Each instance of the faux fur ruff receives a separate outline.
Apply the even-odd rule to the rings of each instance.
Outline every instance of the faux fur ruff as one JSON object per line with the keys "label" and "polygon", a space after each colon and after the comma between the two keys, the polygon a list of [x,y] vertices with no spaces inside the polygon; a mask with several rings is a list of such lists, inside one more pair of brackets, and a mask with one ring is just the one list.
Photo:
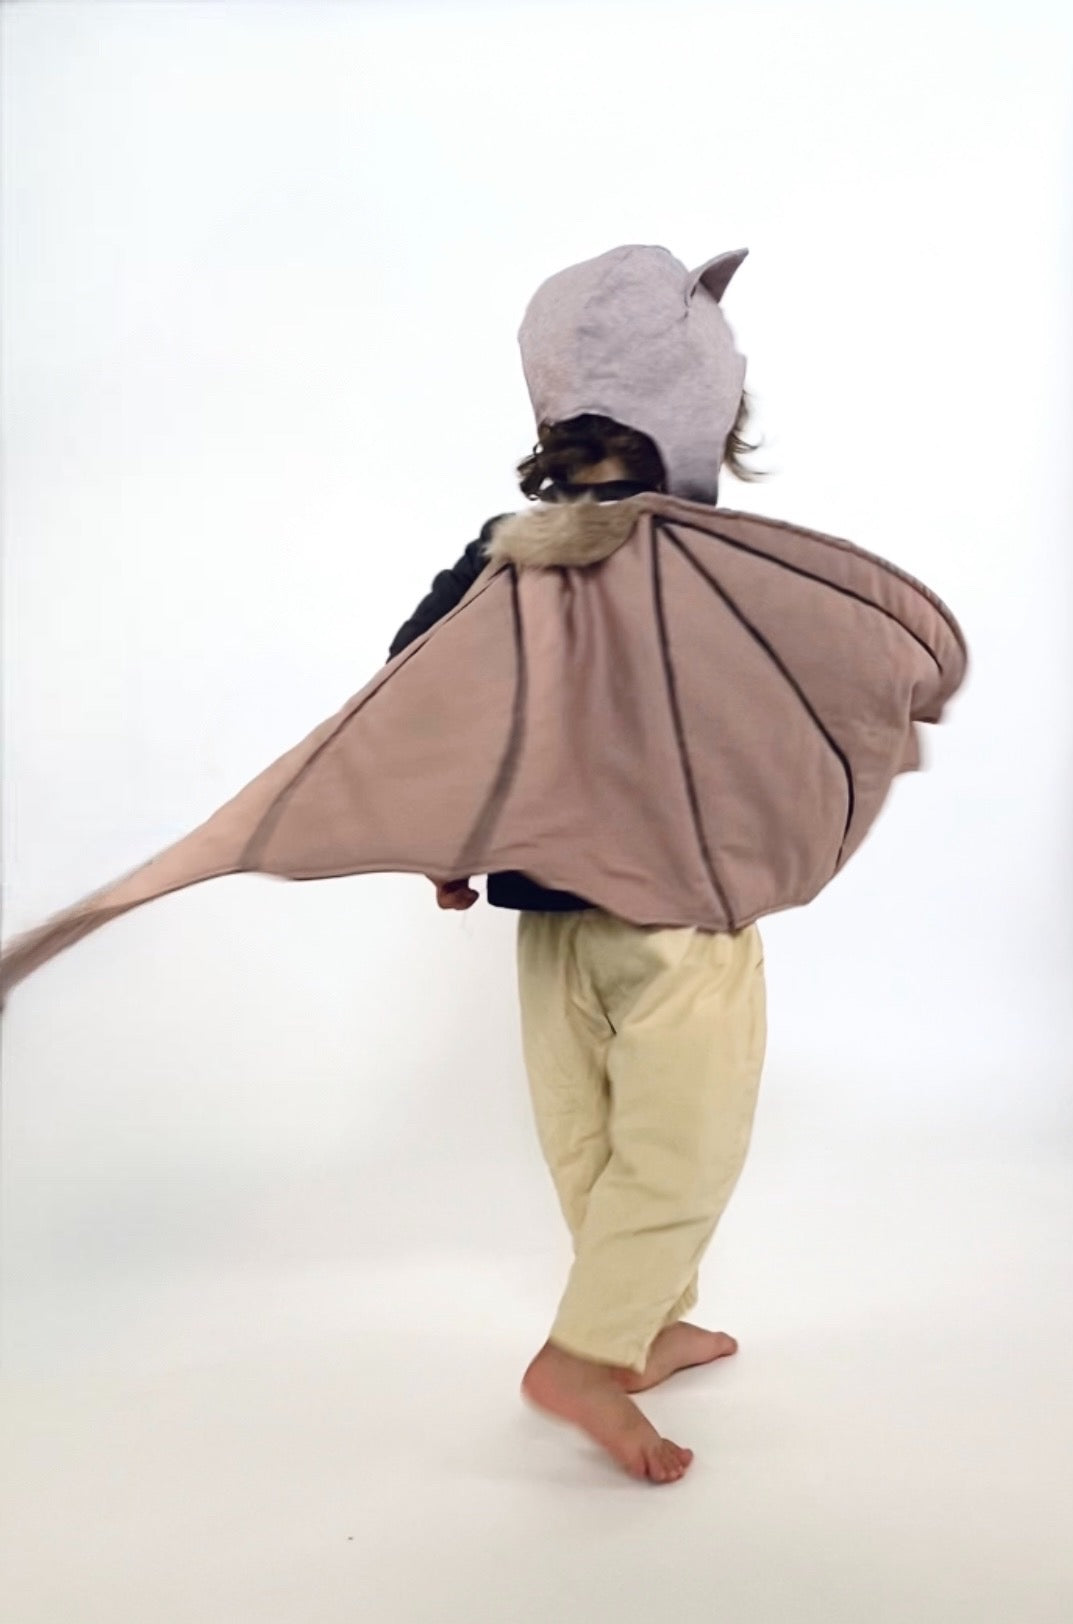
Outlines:
{"label": "faux fur ruff", "polygon": [[586,567],[602,562],[624,544],[633,530],[642,509],[633,499],[601,503],[592,498],[576,501],[540,505],[507,518],[496,527],[487,558],[494,564],[509,563],[520,568]]}

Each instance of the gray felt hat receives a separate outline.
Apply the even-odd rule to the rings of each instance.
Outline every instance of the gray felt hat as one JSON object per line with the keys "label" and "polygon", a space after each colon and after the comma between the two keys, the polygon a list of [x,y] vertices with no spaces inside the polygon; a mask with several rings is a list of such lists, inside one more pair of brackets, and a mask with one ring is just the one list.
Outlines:
{"label": "gray felt hat", "polygon": [[543,283],[530,302],[519,333],[524,372],[538,425],[563,421],[587,413],[602,415],[649,435],[663,456],[669,493],[697,501],[714,502],[727,438],[736,418],[744,384],[745,363],[720,308],[720,299],[748,250],[728,251],[691,272],[665,248],[629,244],[559,272]]}

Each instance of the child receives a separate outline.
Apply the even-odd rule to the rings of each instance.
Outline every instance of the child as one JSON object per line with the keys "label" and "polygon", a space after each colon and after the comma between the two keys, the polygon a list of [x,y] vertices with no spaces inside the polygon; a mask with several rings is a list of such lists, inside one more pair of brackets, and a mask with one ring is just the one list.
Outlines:
{"label": "child", "polygon": [[[519,911],[519,971],[524,1049],[539,1136],[574,1244],[575,1262],[551,1336],[526,1373],[522,1390],[540,1407],[582,1427],[634,1476],[663,1484],[683,1476],[693,1453],[660,1436],[629,1396],[682,1370],[735,1353],[732,1337],[691,1326],[683,1318],[697,1299],[697,1267],[744,1162],[759,1084],[765,1039],[763,955],[756,925],[732,935],[691,930],[644,930],[616,920],[576,895],[546,889],[522,873],[503,873],[488,878],[490,904]],[[666,487],[662,459],[652,439],[606,418],[589,414],[542,428],[540,444],[519,469],[524,494],[554,502],[615,502]],[[394,657],[462,601],[485,567],[495,523],[444,573],[390,646]],[[467,878],[437,884],[439,906],[467,910],[479,899]],[[727,462],[744,478],[744,403],[728,441]]]}
{"label": "child", "polygon": [[898,772],[917,766],[916,723],[937,720],[966,673],[965,641],[948,610],[920,583],[841,540],[715,506],[721,467],[742,471],[744,367],[719,303],[745,252],[722,255],[692,274],[663,248],[623,247],[550,278],[532,300],[519,337],[540,440],[519,473],[532,510],[489,523],[395,638],[388,667],[352,700],[194,832],[147,865],[15,943],[2,957],[5,989],[110,919],[174,890],[229,873],[257,871],[301,880],[384,870],[435,875],[441,907],[468,908],[477,899],[469,877],[487,873],[492,904],[518,910],[523,1042],[539,1134],[574,1243],[574,1263],[550,1336],[526,1372],[523,1389],[538,1406],[581,1427],[633,1475],[663,1484],[682,1477],[692,1455],[656,1432],[630,1397],[681,1369],[735,1352],[732,1338],[687,1324],[701,1259],[743,1167],[765,1049],[763,960],[756,920],[815,897],[861,844]]}

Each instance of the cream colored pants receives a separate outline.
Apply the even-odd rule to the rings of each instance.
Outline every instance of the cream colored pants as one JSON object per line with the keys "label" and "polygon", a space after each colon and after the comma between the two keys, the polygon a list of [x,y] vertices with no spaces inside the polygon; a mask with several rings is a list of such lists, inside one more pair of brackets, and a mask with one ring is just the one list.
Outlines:
{"label": "cream colored pants", "polygon": [[550,1337],[555,1344],[587,1359],[641,1371],[657,1332],[683,1316],[696,1301],[698,1265],[738,1179],[748,1147],[765,1047],[765,998],[762,946],[755,926],[731,936],[684,930],[641,930],[594,911],[574,914],[522,914],[519,933],[519,971],[524,1049],[540,1139],[574,1243],[574,1264]]}

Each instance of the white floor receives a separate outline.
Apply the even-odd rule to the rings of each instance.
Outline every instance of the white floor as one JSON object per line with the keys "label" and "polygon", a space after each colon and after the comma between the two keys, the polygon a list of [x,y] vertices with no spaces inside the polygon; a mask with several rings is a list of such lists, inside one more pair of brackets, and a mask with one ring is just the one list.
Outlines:
{"label": "white floor", "polygon": [[[824,1165],[758,1148],[707,1270],[705,1316],[741,1336],[741,1356],[710,1372],[689,1373],[650,1399],[650,1411],[668,1434],[696,1448],[696,1465],[681,1486],[655,1490],[619,1477],[585,1443],[522,1409],[515,1382],[553,1303],[561,1262],[542,1189],[509,1170],[428,1168],[422,1208],[402,1197],[391,1174],[250,1195],[241,1246],[219,1225],[216,1261],[182,1269],[160,1248],[117,1272],[37,1258],[29,1276],[9,1268],[2,1609],[10,1624],[346,1624],[355,1620],[541,1624],[665,1618],[745,1624],[1066,1624],[1073,1614],[1073,1299],[1069,1258],[1073,1185],[1068,1159],[952,1160],[935,1151],[876,1145],[830,1151]],[[439,1251],[435,1211],[471,1214]]]}

